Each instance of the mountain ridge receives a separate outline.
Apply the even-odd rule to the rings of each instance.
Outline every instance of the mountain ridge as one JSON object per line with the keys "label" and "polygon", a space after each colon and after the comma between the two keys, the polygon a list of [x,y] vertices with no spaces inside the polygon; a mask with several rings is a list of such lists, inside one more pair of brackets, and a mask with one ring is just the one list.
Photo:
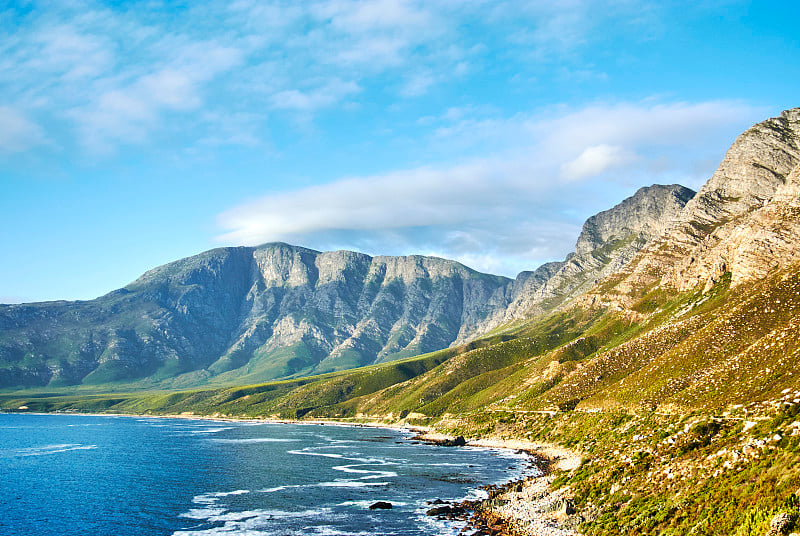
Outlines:
{"label": "mountain ridge", "polygon": [[[581,274],[583,283],[627,261],[674,210],[694,193],[681,185],[646,187],[613,208],[590,218],[578,240],[575,253],[562,262],[548,263],[515,279],[481,273],[453,260],[418,255],[376,256],[345,250],[323,252],[279,242],[250,246],[216,248],[150,269],[131,283],[94,300],[0,306],[0,386],[92,384],[149,379],[145,384],[179,387],[214,382],[260,381],[333,371],[407,357],[464,343],[513,319],[527,316],[535,306],[529,300],[539,290],[536,305],[560,292],[564,299],[580,285],[568,282]],[[610,253],[607,242],[624,238],[628,243]],[[625,238],[611,230],[610,218],[619,226]],[[558,290],[549,292],[548,282],[559,281]]]}
{"label": "mountain ridge", "polygon": [[347,368],[448,346],[462,330],[481,320],[492,305],[492,296],[511,280],[481,273],[453,261],[423,256],[389,257],[343,251],[322,252],[278,242],[257,247],[218,248],[151,269],[129,285],[91,301],[9,305],[0,307],[0,324],[3,328],[0,352],[6,359],[0,371],[0,384],[9,385],[13,362],[33,362],[28,384],[69,383],[114,381],[152,376],[164,378],[182,375],[189,384],[251,365],[245,375],[254,376],[253,356],[261,358],[264,379]]}
{"label": "mountain ridge", "polygon": [[[788,534],[798,528],[800,472],[800,271],[800,164],[795,161],[798,136],[790,118],[800,116],[800,108],[754,126],[735,141],[716,177],[701,189],[702,199],[686,203],[674,219],[665,217],[661,230],[650,229],[643,246],[604,262],[605,248],[619,242],[612,238],[598,249],[589,239],[588,255],[598,261],[586,273],[599,274],[608,264],[623,263],[621,268],[592,281],[588,292],[581,293],[579,280],[549,311],[506,324],[467,344],[416,357],[339,372],[270,383],[164,392],[108,393],[22,391],[0,394],[0,407],[12,411],[80,411],[166,415],[204,415],[218,418],[317,419],[397,426],[423,426],[450,437],[508,439],[538,448],[543,442],[574,450],[581,463],[571,471],[556,471],[539,485],[519,481],[481,506],[499,515],[505,508],[526,513],[513,527],[525,532],[524,516],[559,519],[586,534],[694,534],[753,536]],[[525,272],[496,292],[507,300],[526,283],[543,286],[582,253],[534,272]],[[534,504],[549,490],[569,502],[558,502],[558,517]],[[754,173],[752,195],[746,192],[748,173]],[[739,195],[727,183],[732,176]]]}
{"label": "mountain ridge", "polygon": [[776,251],[788,262],[797,256],[800,143],[800,108],[755,125],[736,138],[716,172],[697,194],[679,185],[645,187],[612,208],[587,219],[573,251],[564,261],[545,264],[534,271],[520,273],[515,280],[478,272],[454,261],[426,256],[374,256],[344,250],[327,252],[282,243],[214,249],[151,269],[129,285],[91,301],[0,306],[0,386],[98,384],[139,381],[138,387],[182,387],[214,383],[255,382],[329,372],[418,355],[463,344],[479,336],[513,331],[520,322],[572,307],[621,309],[633,320],[644,318],[636,305],[643,295],[669,288],[684,292],[700,284],[706,293],[729,272],[732,285],[764,275],[779,264],[771,260]]}

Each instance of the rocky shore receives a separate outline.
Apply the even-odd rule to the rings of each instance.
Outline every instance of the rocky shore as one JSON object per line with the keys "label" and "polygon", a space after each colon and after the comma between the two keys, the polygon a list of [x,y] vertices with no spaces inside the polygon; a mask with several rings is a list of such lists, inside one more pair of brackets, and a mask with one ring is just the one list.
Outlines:
{"label": "rocky shore", "polygon": [[444,446],[473,446],[493,448],[509,448],[524,452],[530,456],[529,474],[525,478],[500,485],[483,486],[489,498],[482,501],[466,501],[452,505],[444,503],[428,511],[429,514],[451,519],[469,520],[463,532],[471,536],[571,536],[579,534],[576,529],[584,518],[575,510],[569,488],[551,490],[550,486],[555,477],[553,470],[573,470],[581,464],[581,458],[577,453],[554,446],[497,438],[488,438],[468,441],[460,436],[453,437],[442,434],[423,432],[411,439]]}

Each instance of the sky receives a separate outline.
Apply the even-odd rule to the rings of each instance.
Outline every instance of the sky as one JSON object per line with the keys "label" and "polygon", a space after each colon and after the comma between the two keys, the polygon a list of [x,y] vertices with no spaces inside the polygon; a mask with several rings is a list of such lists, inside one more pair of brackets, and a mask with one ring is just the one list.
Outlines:
{"label": "sky", "polygon": [[455,259],[477,270],[511,276],[571,252],[584,220],[648,185],[679,183],[697,189],[708,179],[737,135],[751,125],[800,104],[800,2],[689,1],[353,0],[278,1],[222,0],[192,2],[56,0],[0,3],[0,303],[93,298],[129,283],[150,268],[212,248],[280,241],[321,250],[346,249],[384,255],[425,254]]}

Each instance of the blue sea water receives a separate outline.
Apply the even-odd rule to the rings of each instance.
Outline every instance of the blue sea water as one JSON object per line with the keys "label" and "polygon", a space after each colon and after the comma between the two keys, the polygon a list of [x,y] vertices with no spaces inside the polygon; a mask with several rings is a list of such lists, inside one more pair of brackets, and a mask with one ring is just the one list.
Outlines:
{"label": "blue sea water", "polygon": [[[462,525],[425,516],[431,499],[456,500],[479,497],[481,484],[502,482],[522,475],[525,458],[510,451],[469,448],[445,448],[411,442],[404,432],[377,428],[104,416],[0,414],[0,534],[7,536],[59,535],[170,536],[229,535],[414,535],[457,534]],[[370,511],[368,506],[378,500],[392,502],[394,509]]]}

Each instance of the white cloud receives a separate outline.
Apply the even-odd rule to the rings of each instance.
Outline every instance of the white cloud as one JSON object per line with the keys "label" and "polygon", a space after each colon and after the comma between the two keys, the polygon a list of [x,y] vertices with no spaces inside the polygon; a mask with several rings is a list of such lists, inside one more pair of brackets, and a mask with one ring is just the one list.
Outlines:
{"label": "white cloud", "polygon": [[59,73],[63,80],[75,81],[102,75],[113,65],[113,48],[104,36],[90,35],[83,33],[77,28],[68,24],[57,24],[52,26],[48,26],[33,35],[29,49],[31,53],[26,59],[26,68]]}
{"label": "white cloud", "polygon": [[270,100],[273,108],[307,112],[312,111],[335,104],[350,95],[357,93],[360,89],[356,83],[335,79],[327,82],[322,86],[309,91],[300,91],[295,89],[282,91],[275,93]]}
{"label": "white cloud", "polygon": [[[4,102],[21,103],[25,109],[37,108],[37,117],[47,134],[58,132],[67,146],[76,138],[63,121],[66,117],[88,147],[112,149],[118,142],[150,142],[152,132],[169,128],[168,115],[198,110],[231,114],[247,111],[247,107],[266,106],[299,114],[302,125],[317,111],[338,106],[345,99],[380,99],[387,87],[403,98],[420,97],[439,85],[492,68],[488,61],[527,57],[542,51],[567,57],[586,40],[589,31],[608,16],[621,19],[640,17],[640,10],[623,2],[602,10],[590,2],[575,0],[554,3],[506,1],[474,2],[403,0],[322,0],[299,2],[241,0],[196,4],[180,10],[180,16],[165,16],[167,9],[120,10],[89,0],[54,4],[25,11],[0,38],[0,69]],[[188,145],[216,135],[212,132],[198,132]],[[572,71],[580,73],[588,67],[579,61]]]}
{"label": "white cloud", "polygon": [[506,170],[500,169],[495,162],[477,162],[442,169],[420,168],[369,177],[351,178],[293,191],[273,194],[223,213],[219,219],[220,226],[230,231],[219,238],[223,242],[253,244],[273,240],[290,240],[304,234],[337,230],[371,230],[431,226],[461,222],[474,217],[469,211],[477,204],[486,203],[484,210],[486,215],[502,209],[500,204],[492,206],[491,201],[503,196],[502,187]]}
{"label": "white cloud", "polygon": [[329,183],[270,194],[256,201],[231,208],[219,216],[218,223],[225,232],[217,238],[222,243],[252,245],[272,241],[284,241],[322,248],[362,249],[374,253],[404,253],[424,251],[456,259],[474,267],[511,275],[522,269],[533,269],[544,261],[562,258],[571,248],[584,219],[621,201],[643,185],[694,181],[697,176],[708,178],[732,140],[732,132],[739,132],[763,114],[763,110],[735,102],[722,102],[662,104],[647,102],[600,105],[503,118],[470,118],[471,109],[452,109],[437,117],[426,117],[426,124],[438,122],[450,130],[433,135],[432,144],[461,138],[482,148],[490,138],[500,142],[469,162],[412,168],[378,175],[343,179]]}
{"label": "white cloud", "polygon": [[401,88],[399,92],[402,96],[409,97],[416,97],[425,94],[430,87],[436,83],[436,78],[431,72],[420,72],[422,73],[417,73],[407,80]]}
{"label": "white cloud", "polygon": [[84,144],[93,150],[103,152],[112,150],[116,141],[131,142],[144,142],[149,132],[158,126],[165,112],[184,112],[197,109],[203,104],[202,88],[210,80],[241,62],[241,55],[238,50],[210,43],[189,42],[172,50],[171,55],[161,61],[161,67],[137,76],[126,82],[114,80],[97,82],[98,87],[110,86],[108,90],[101,91],[87,103],[70,109],[66,113],[77,125],[83,136]]}
{"label": "white cloud", "polygon": [[25,151],[33,147],[46,143],[46,138],[41,128],[18,111],[9,107],[0,106],[0,153],[13,153]]}
{"label": "white cloud", "polygon": [[330,19],[333,27],[348,32],[360,32],[398,28],[420,28],[430,23],[432,17],[431,13],[422,8],[422,4],[404,0],[373,0],[368,2],[347,0],[334,0],[317,4],[315,11],[319,16]]}
{"label": "white cloud", "polygon": [[561,165],[560,170],[560,176],[569,181],[578,180],[598,175],[611,169],[628,163],[636,159],[636,155],[632,152],[622,147],[604,144],[589,146],[576,158]]}

